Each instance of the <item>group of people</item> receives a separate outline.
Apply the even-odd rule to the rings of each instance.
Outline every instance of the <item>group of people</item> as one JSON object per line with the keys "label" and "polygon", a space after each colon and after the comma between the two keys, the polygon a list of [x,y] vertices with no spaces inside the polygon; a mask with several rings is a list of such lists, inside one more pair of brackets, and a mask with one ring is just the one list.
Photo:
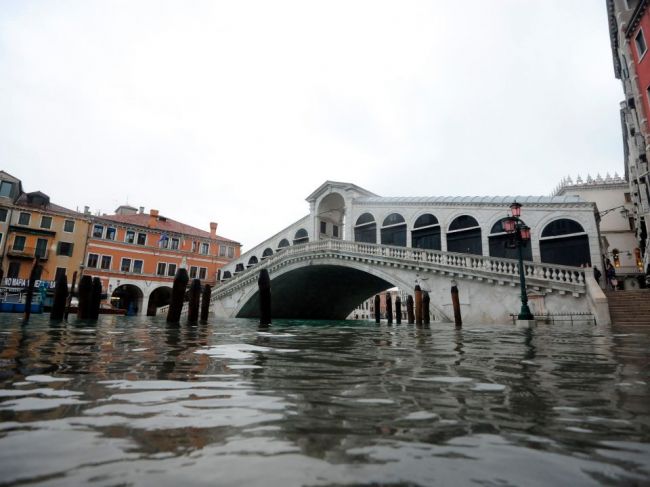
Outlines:
{"label": "group of people", "polygon": [[[615,269],[610,260],[608,258],[606,261],[605,276],[606,280],[605,282],[607,290],[611,290],[615,291],[618,286],[618,282]],[[594,274],[594,278],[600,286],[600,279],[602,275],[601,271],[595,266],[593,268]]]}

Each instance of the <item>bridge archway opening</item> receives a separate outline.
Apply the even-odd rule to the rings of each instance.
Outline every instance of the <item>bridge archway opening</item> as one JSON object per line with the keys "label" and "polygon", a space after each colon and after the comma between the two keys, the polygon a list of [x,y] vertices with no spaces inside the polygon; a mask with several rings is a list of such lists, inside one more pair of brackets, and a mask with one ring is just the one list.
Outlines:
{"label": "bridge archway opening", "polygon": [[454,219],[449,226],[447,233],[447,250],[450,252],[455,252],[482,255],[482,250],[481,229],[476,219],[469,215],[461,215]]}
{"label": "bridge archway opening", "polygon": [[342,195],[336,192],[333,192],[324,197],[320,202],[317,209],[318,226],[320,235],[320,238],[343,238],[342,231],[345,224],[345,201]]}
{"label": "bridge archway opening", "polygon": [[434,215],[426,213],[418,217],[414,224],[414,228],[411,233],[412,243],[412,248],[418,248],[436,250],[441,250],[441,228],[438,220]]}
{"label": "bridge archway opening", "polygon": [[272,256],[274,252],[273,253],[273,249],[269,248],[266,248],[263,252],[262,256],[262,260],[263,260]]}
{"label": "bridge archway opening", "polygon": [[232,275],[230,271],[224,271],[223,274],[222,279],[224,280],[232,278]]}
{"label": "bridge archway opening", "polygon": [[[373,295],[394,287],[394,284],[372,274],[350,267],[334,265],[310,265],[304,267],[300,267],[272,278],[272,314],[274,318],[289,319],[330,319],[343,320],[361,303]],[[255,292],[236,316],[252,318],[259,316],[259,293]]]}
{"label": "bridge archway opening", "polygon": [[392,213],[385,218],[382,224],[381,233],[381,243],[385,245],[406,247],[406,240],[407,226],[404,217],[397,213]]}
{"label": "bridge archway opening", "polygon": [[357,220],[354,229],[355,241],[359,242],[376,244],[377,242],[376,222],[374,216],[370,213],[363,213]]}
{"label": "bridge archway opening", "polygon": [[168,286],[162,286],[155,289],[150,295],[148,300],[147,309],[147,316],[155,316],[158,308],[164,306],[169,305],[171,301],[172,288]]}
{"label": "bridge archway opening", "polygon": [[282,249],[290,246],[290,242],[286,239],[282,239],[279,243],[276,252],[282,250]]}
{"label": "bridge archway opening", "polygon": [[302,244],[310,242],[309,241],[309,239],[307,231],[303,228],[300,228],[295,234],[293,242],[293,245],[298,245]]}
{"label": "bridge archway opening", "polygon": [[[511,246],[512,237],[503,230],[503,222],[507,220],[507,218],[502,218],[495,223],[492,227],[488,237],[489,247],[489,255],[493,257],[507,258],[514,259],[518,259],[518,251],[516,247]],[[522,249],[523,260],[532,261],[532,253],[531,242],[528,242]]]}
{"label": "bridge archway opening", "polygon": [[143,293],[137,286],[130,284],[122,284],[114,290],[111,296],[111,303],[118,308],[126,310],[128,315],[135,315],[142,309]]}
{"label": "bridge archway opening", "polygon": [[251,256],[251,257],[248,261],[247,267],[251,267],[257,264],[258,264],[258,260],[256,256]]}
{"label": "bridge archway opening", "polygon": [[591,265],[591,259],[588,236],[583,227],[576,221],[564,218],[552,221],[544,227],[541,234],[540,241],[540,256],[542,262],[556,264],[572,266]]}

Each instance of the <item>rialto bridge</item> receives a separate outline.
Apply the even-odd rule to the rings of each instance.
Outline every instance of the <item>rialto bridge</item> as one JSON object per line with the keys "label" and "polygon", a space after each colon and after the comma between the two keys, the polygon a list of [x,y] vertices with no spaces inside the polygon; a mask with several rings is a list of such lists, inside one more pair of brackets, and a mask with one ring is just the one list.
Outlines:
{"label": "rialto bridge", "polygon": [[519,310],[519,275],[515,251],[506,245],[509,237],[502,229],[502,220],[508,216],[510,204],[515,200],[522,205],[522,219],[531,229],[531,240],[524,250],[526,283],[531,306],[534,314],[584,312],[593,314],[600,323],[609,323],[606,298],[594,280],[590,265],[601,266],[597,210],[594,204],[573,196],[548,197],[528,196],[506,197],[381,197],[353,184],[327,181],[308,197],[309,214],[253,248],[220,270],[220,285],[213,291],[212,310],[220,317],[252,317],[258,314],[257,277],[261,268],[266,268],[271,276],[273,317],[282,318],[343,319],[361,302],[379,292],[395,287],[411,293],[416,282],[430,294],[433,319],[447,321],[451,315],[450,287],[453,279],[458,285],[463,316],[467,323],[507,322],[510,314]]}

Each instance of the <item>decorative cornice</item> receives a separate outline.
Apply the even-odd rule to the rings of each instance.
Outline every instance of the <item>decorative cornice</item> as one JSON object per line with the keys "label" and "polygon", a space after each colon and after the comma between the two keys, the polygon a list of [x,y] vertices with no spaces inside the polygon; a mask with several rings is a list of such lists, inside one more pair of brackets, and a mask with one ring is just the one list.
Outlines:
{"label": "decorative cornice", "polygon": [[648,0],[641,0],[633,12],[631,17],[625,30],[625,36],[629,39],[634,32],[638,26],[649,4]]}

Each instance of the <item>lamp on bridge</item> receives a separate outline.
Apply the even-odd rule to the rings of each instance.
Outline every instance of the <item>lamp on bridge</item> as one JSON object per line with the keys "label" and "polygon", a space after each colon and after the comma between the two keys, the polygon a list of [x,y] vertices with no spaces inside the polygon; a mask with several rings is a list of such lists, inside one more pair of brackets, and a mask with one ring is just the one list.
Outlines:
{"label": "lamp on bridge", "polygon": [[522,249],[527,245],[531,238],[530,229],[520,218],[522,205],[515,201],[510,205],[511,215],[503,221],[503,229],[510,237],[509,247],[518,249],[518,266],[520,279],[521,301],[522,305],[518,318],[520,320],[533,320],[534,318],[528,306],[528,300],[526,290],[524,266],[523,265],[523,256]]}

